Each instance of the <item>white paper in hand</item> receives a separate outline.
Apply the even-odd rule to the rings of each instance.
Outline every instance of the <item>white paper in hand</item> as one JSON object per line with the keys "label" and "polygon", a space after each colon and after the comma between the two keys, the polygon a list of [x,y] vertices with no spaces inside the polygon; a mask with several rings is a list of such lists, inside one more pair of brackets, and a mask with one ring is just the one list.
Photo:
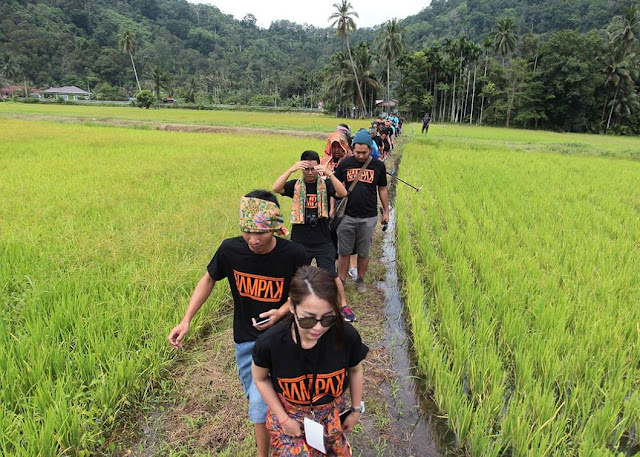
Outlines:
{"label": "white paper in hand", "polygon": [[305,436],[307,444],[317,450],[326,455],[326,450],[324,444],[324,429],[323,425],[317,422],[305,417],[304,420],[304,424]]}

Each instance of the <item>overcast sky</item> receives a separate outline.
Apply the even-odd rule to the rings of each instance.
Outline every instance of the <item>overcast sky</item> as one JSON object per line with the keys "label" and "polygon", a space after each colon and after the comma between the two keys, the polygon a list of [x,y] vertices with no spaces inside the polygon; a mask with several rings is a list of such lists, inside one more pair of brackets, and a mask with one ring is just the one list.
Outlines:
{"label": "overcast sky", "polygon": [[[328,18],[335,10],[333,3],[340,3],[341,0],[188,0],[195,3],[207,3],[217,6],[223,13],[231,14],[237,19],[241,19],[248,13],[252,13],[257,19],[257,25],[264,28],[268,28],[273,20],[284,19],[301,24],[305,23],[319,27],[326,27],[330,25]],[[357,27],[369,27],[383,23],[394,17],[401,19],[419,12],[430,4],[430,0],[350,0],[353,10],[359,14],[359,18],[355,18]]]}

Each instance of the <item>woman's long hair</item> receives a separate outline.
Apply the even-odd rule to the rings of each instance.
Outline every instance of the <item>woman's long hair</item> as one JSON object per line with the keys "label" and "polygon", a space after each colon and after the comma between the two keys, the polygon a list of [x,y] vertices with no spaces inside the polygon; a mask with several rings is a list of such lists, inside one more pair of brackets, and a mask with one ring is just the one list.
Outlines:
{"label": "woman's long hair", "polygon": [[308,266],[303,266],[298,269],[291,281],[289,293],[289,297],[292,303],[295,312],[298,305],[303,302],[306,297],[313,295],[328,302],[331,306],[337,318],[336,322],[334,326],[337,332],[337,339],[338,345],[341,345],[344,332],[344,323],[341,310],[337,288],[335,280],[327,270],[320,268]]}

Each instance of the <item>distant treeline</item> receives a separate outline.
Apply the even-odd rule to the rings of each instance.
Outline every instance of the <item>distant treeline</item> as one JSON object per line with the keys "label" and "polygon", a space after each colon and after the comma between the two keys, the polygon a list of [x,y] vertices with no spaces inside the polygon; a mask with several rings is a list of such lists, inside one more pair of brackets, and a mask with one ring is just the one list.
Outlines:
{"label": "distant treeline", "polygon": [[[551,128],[575,131],[606,131],[635,134],[640,130],[636,97],[638,16],[631,2],[610,2],[606,0],[529,1],[483,0],[435,0],[420,13],[397,22],[402,44],[401,51],[391,55],[384,51],[385,26],[349,31],[350,52],[327,20],[327,29],[298,24],[283,20],[274,22],[268,29],[257,28],[255,17],[249,14],[239,21],[210,5],[189,3],[184,0],[10,0],[0,3],[0,82],[40,87],[71,84],[91,91],[96,98],[108,100],[126,99],[144,88],[155,92],[158,98],[173,98],[200,106],[216,103],[303,107],[314,107],[322,100],[327,111],[345,115],[375,112],[375,100],[390,97],[399,100],[399,111],[414,119],[430,111],[434,120]],[[393,17],[393,7],[388,8],[388,20]]]}

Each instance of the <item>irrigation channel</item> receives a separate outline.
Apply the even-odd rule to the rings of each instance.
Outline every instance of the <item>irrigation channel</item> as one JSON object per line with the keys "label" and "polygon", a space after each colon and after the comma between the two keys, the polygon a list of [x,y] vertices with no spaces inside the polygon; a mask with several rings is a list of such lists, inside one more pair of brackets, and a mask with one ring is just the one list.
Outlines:
{"label": "irrigation channel", "polygon": [[396,223],[395,210],[391,208],[388,228],[384,235],[382,245],[383,255],[380,261],[386,266],[386,278],[377,285],[385,293],[385,346],[390,350],[391,368],[397,378],[390,386],[385,387],[385,392],[392,417],[393,434],[397,439],[393,450],[388,449],[386,455],[400,455],[420,457],[463,455],[456,445],[455,435],[449,429],[445,419],[438,415],[438,410],[420,374],[416,369],[416,360],[411,345],[411,339],[407,331],[407,318],[399,287],[398,272],[396,266],[395,231]]}

